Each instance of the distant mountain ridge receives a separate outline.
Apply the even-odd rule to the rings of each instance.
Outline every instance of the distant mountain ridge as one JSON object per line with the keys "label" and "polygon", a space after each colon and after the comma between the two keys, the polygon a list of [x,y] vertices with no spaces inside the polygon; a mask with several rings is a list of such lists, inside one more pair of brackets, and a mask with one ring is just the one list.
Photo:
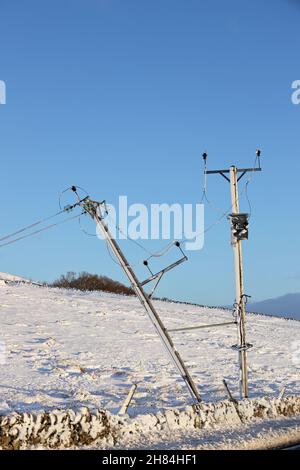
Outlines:
{"label": "distant mountain ridge", "polygon": [[264,300],[259,302],[249,303],[247,306],[247,312],[261,313],[269,315],[273,315],[281,317],[292,318],[300,321],[300,293],[293,293],[291,294],[287,294],[283,296],[277,298]]}

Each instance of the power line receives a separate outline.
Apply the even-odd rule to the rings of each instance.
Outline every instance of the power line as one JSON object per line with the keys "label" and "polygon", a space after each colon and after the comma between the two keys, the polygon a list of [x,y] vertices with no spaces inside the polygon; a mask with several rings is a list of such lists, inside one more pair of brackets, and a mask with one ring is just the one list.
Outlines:
{"label": "power line", "polygon": [[[44,223],[66,212],[67,213],[72,211],[76,207],[80,205],[87,197],[80,199],[80,198],[75,187],[74,186],[78,200],[76,203],[67,206],[60,210],[54,214],[41,219],[18,230],[14,232],[8,234],[0,238],[0,242],[7,240],[13,237],[29,230],[32,228]],[[81,216],[84,212],[77,216],[70,218],[64,220],[60,222],[52,224],[39,230],[35,231],[23,236],[14,239],[8,242],[0,244],[0,248],[10,244],[15,243],[15,242],[34,235],[49,229],[55,226],[65,222]],[[72,188],[68,188],[74,191],[73,186]]]}
{"label": "power line", "polygon": [[59,222],[52,224],[30,233],[14,239],[2,244],[0,244],[0,248],[4,247],[11,244],[15,243],[23,239],[31,237],[48,230],[54,227],[62,224],[80,217],[83,214],[75,215],[77,216],[69,217]]}
{"label": "power line", "polygon": [[250,220],[252,213],[252,207],[250,199],[248,193],[248,187],[249,181],[247,181],[245,188],[245,195],[248,203],[249,209],[249,218],[248,216],[249,220]]}
{"label": "power line", "polygon": [[[205,198],[208,204],[212,206],[216,211],[221,213],[220,217],[219,217],[211,224],[206,228],[195,234],[192,239],[186,238],[181,239],[181,242],[185,242],[190,241],[190,242],[196,238],[205,234],[211,230],[216,226],[227,216],[232,212],[232,205],[224,212],[209,200],[207,196],[207,180],[206,176],[207,164],[207,154],[203,154],[204,164],[204,185],[203,194],[201,200],[202,204]],[[160,257],[166,254],[175,244],[175,239],[167,244],[161,249],[159,251],[153,252],[149,250],[136,240],[130,237],[127,233],[125,234],[118,224],[116,224],[112,217],[107,213],[108,218],[110,219],[117,230],[128,240],[133,243],[149,255],[146,261],[148,261],[153,258]],[[252,176],[248,178],[248,179],[243,190],[242,189],[241,194],[245,193],[250,209],[251,205],[248,194],[248,186],[252,178]],[[67,191],[72,190],[76,194],[79,201],[80,201],[80,196],[79,196],[75,187],[70,187],[63,191],[60,197]],[[253,171],[256,166],[259,157],[257,154],[253,165]],[[85,234],[91,236],[96,236],[87,232],[81,227]],[[142,262],[137,262],[130,266],[134,267]],[[86,195],[87,193],[84,189],[80,188]],[[110,250],[108,249],[109,254],[112,259]],[[80,222],[80,215],[79,217],[79,224]]]}
{"label": "power line", "polygon": [[[202,156],[204,161],[204,176],[203,191],[201,199],[201,204],[203,204],[205,200],[216,212],[223,213],[223,210],[221,209],[208,198],[207,193],[207,158],[208,156],[205,152]],[[253,177],[254,171],[258,168],[257,165],[260,161],[259,159],[261,154],[259,150],[257,150],[255,159],[253,165],[244,187],[240,193],[240,195],[241,195],[245,194],[246,196],[249,207],[251,207],[247,191],[248,191],[248,187]],[[227,211],[228,215],[232,210],[232,205],[229,210]]]}
{"label": "power line", "polygon": [[[159,251],[153,252],[147,249],[140,243],[135,240],[124,233],[120,227],[113,221],[112,217],[108,215],[108,217],[112,222],[117,230],[126,237],[129,241],[133,243],[149,255],[146,261],[148,261],[153,258],[163,257],[174,245],[177,241],[173,240],[160,249]],[[196,238],[208,232],[221,222],[224,218],[230,214],[232,207],[231,205],[226,211],[221,213],[221,216],[216,219],[213,223],[206,228],[201,231],[196,233],[192,238],[182,238],[179,242],[185,242],[189,241],[190,242]],[[131,268],[143,263],[142,261],[131,264]]]}
{"label": "power line", "polygon": [[61,210],[57,212],[57,213],[47,217],[39,220],[25,227],[0,238],[0,242],[1,242],[12,237],[32,228],[45,222],[51,219],[56,217],[65,211],[63,210]]}

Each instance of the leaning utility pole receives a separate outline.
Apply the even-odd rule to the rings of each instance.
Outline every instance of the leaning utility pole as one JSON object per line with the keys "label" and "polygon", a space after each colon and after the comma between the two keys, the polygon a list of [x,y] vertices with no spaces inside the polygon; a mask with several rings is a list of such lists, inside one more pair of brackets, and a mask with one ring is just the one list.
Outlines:
{"label": "leaning utility pole", "polygon": [[207,171],[206,164],[207,154],[203,154],[203,158],[205,163],[205,175],[214,174],[219,174],[230,183],[232,213],[229,215],[231,223],[231,239],[234,255],[235,279],[235,285],[236,295],[234,307],[238,331],[238,343],[237,348],[239,356],[240,380],[239,378],[240,388],[240,394],[241,398],[248,398],[248,380],[247,357],[247,350],[252,346],[246,342],[246,322],[245,301],[246,297],[244,289],[242,253],[242,240],[248,239],[248,214],[239,212],[239,206],[238,183],[246,173],[251,172],[261,171],[260,160],[261,151],[257,150],[256,154],[258,159],[259,167],[239,169],[232,165],[230,169]]}
{"label": "leaning utility pole", "polygon": [[[160,338],[171,358],[175,366],[184,380],[193,398],[199,403],[201,399],[196,386],[187,369],[187,368],[175,347],[169,334],[159,316],[153,304],[149,295],[144,291],[143,286],[149,281],[162,276],[163,271],[153,276],[148,280],[141,283],[136,276],[116,241],[111,234],[107,225],[104,220],[105,215],[102,209],[106,212],[105,202],[100,202],[94,201],[87,197],[82,201],[80,201],[76,204],[81,206],[85,212],[89,214],[96,223],[123,270],[128,278],[136,294],[146,311]],[[178,264],[183,260],[179,260]]]}

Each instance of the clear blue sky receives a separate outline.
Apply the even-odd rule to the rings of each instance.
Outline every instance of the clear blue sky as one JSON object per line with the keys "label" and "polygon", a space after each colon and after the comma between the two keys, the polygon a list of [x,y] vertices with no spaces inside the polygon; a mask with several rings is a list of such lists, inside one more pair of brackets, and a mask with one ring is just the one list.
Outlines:
{"label": "clear blue sky", "polygon": [[[93,197],[115,203],[119,195],[128,195],[129,202],[157,203],[164,202],[199,202],[203,183],[201,153],[208,150],[210,168],[252,165],[257,147],[262,148],[264,173],[254,176],[249,191],[253,212],[249,242],[244,243],[246,279],[246,292],[258,300],[300,290],[299,239],[300,107],[291,103],[291,82],[300,78],[299,55],[300,33],[300,2],[284,0],[63,0],[25,1],[1,0],[0,9],[0,78],[7,84],[7,105],[0,106],[1,204],[1,235],[56,211],[60,191],[71,184],[82,185]],[[123,275],[109,257],[103,243],[80,232],[76,221],[34,238],[0,249],[0,270],[48,281],[69,270],[95,272],[123,280]],[[166,277],[159,291],[160,295],[212,304],[232,304],[234,295],[232,259],[228,222],[225,220],[206,235],[204,250],[191,255],[189,262]],[[221,178],[211,177],[208,182],[208,196],[219,206],[228,209],[229,187]],[[131,258],[144,258],[142,253],[125,241],[124,248]],[[207,207],[205,223],[210,224],[218,215]],[[151,247],[159,249],[162,243],[156,242]],[[249,208],[243,199],[242,210]]]}

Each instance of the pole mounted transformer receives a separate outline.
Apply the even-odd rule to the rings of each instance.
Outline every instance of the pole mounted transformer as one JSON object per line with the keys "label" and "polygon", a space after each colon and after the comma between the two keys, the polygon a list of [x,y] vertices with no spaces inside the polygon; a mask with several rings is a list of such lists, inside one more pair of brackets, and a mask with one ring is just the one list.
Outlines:
{"label": "pole mounted transformer", "polygon": [[238,350],[240,375],[239,382],[240,394],[241,398],[247,398],[249,394],[248,379],[247,351],[253,346],[246,341],[246,311],[245,307],[247,296],[244,290],[243,265],[242,252],[242,241],[248,239],[249,214],[239,212],[239,201],[238,184],[245,174],[249,172],[254,172],[261,171],[260,159],[261,151],[257,149],[256,154],[256,158],[258,161],[258,167],[250,168],[238,168],[232,165],[229,169],[221,170],[216,170],[206,171],[207,154],[203,155],[205,167],[205,176],[211,174],[219,174],[230,183],[231,203],[231,208],[232,212],[229,216],[231,227],[231,241],[234,257],[235,279],[235,294],[234,313],[237,323],[238,343],[234,348]]}

